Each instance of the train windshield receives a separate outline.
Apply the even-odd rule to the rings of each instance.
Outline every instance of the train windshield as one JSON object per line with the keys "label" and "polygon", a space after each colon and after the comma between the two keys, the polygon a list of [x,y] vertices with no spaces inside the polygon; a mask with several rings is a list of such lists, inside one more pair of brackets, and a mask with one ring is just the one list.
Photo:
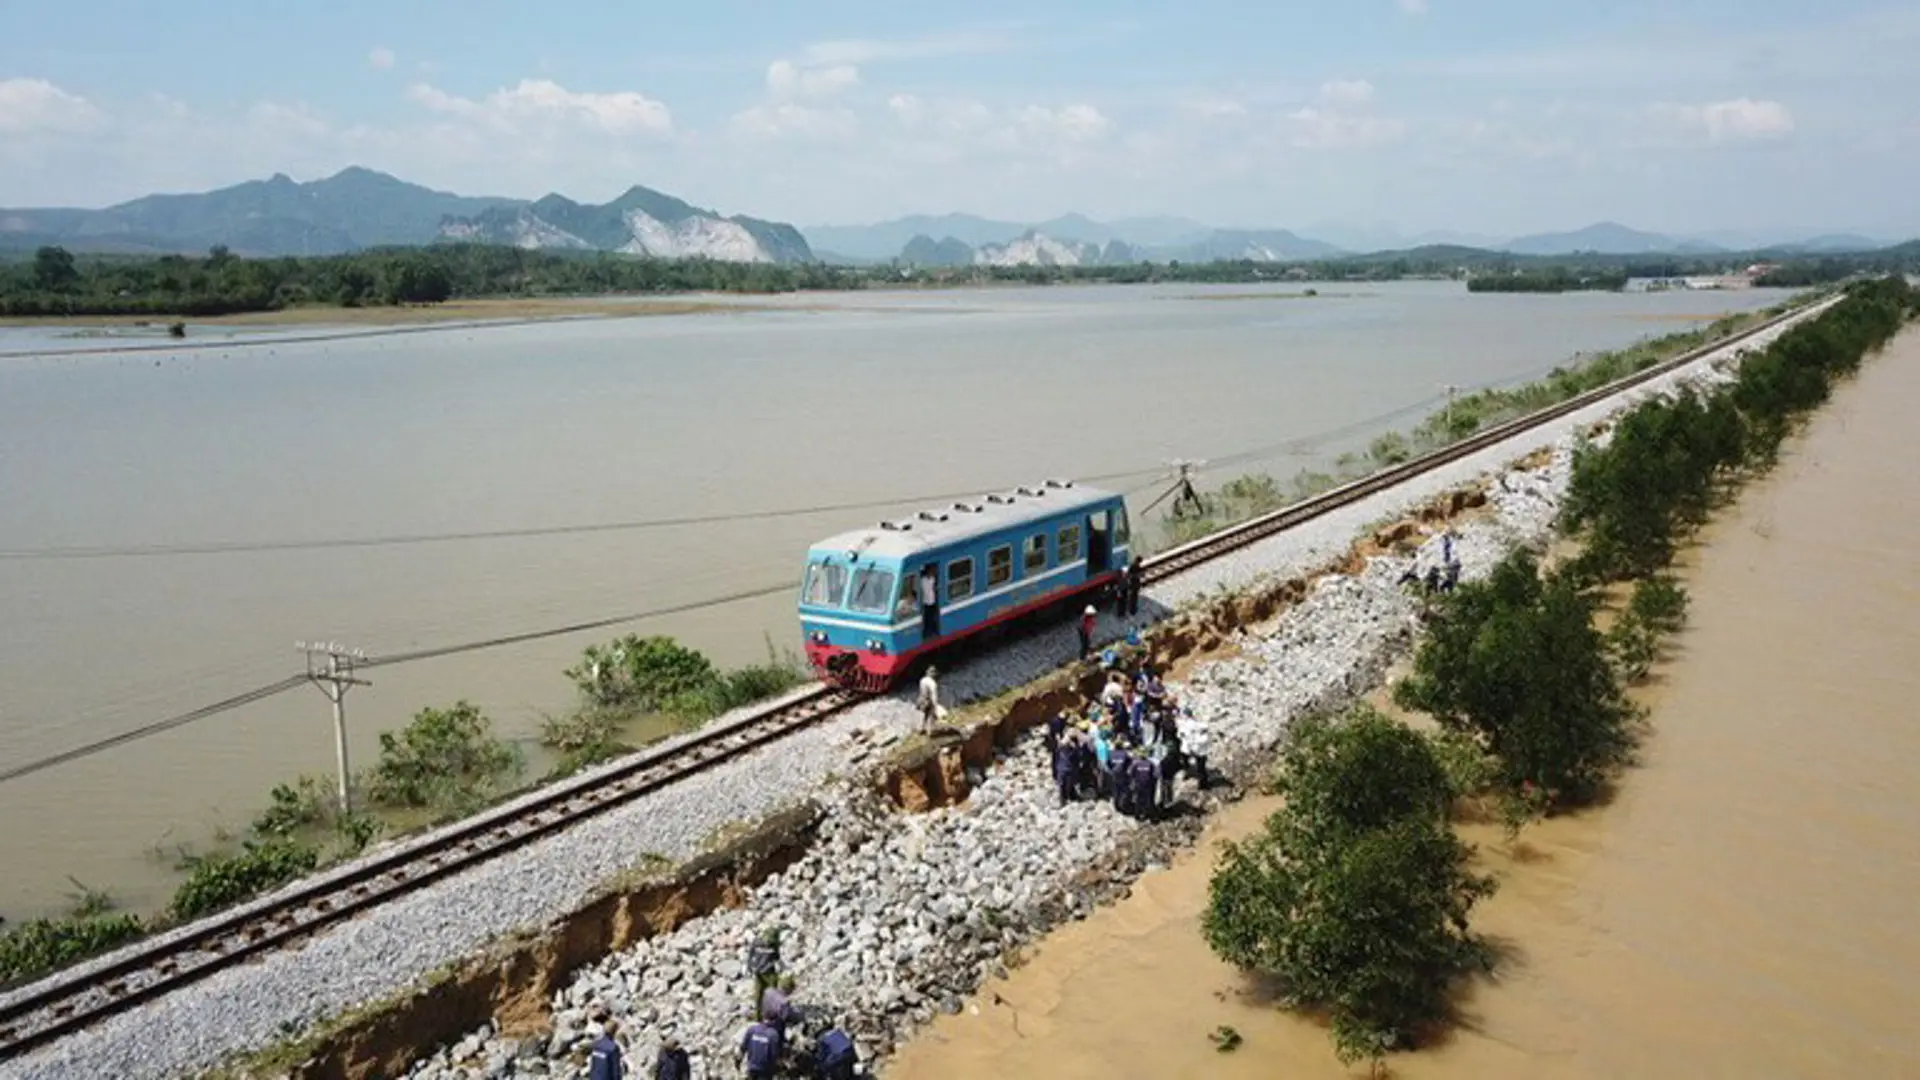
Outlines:
{"label": "train windshield", "polygon": [[886,614],[893,596],[894,575],[888,571],[869,567],[855,570],[852,580],[852,591],[847,605],[853,611],[874,614]]}
{"label": "train windshield", "polygon": [[803,583],[802,602],[808,606],[839,607],[845,594],[848,578],[848,568],[844,565],[828,562],[815,562],[808,566]]}

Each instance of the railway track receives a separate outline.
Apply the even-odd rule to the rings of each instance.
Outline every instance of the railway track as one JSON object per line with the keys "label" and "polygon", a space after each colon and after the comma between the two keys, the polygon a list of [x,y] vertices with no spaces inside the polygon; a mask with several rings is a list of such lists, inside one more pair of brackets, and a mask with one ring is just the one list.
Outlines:
{"label": "railway track", "polygon": [[[424,886],[565,829],[589,817],[817,724],[864,698],[823,685],[665,748],[636,755],[611,770],[551,787],[427,837],[140,945],[111,962],[53,978],[0,1006],[0,1062],[16,1057],[267,951],[274,950]],[[1778,316],[1741,334],[1679,356],[1569,400],[1478,433],[1439,450],[1148,558],[1142,570],[1145,583],[1156,583],[1351,504],[1677,370],[1710,353],[1749,339],[1818,307]]]}

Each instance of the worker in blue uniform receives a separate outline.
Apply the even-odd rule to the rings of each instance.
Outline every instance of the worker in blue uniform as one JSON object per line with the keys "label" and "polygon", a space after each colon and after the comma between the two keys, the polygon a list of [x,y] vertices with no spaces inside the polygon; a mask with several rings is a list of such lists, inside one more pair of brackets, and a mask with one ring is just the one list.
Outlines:
{"label": "worker in blue uniform", "polygon": [[746,1031],[739,1050],[739,1058],[743,1061],[747,1077],[751,1080],[771,1080],[775,1076],[785,1049],[785,1040],[778,1028],[763,1021],[752,1024]]}
{"label": "worker in blue uniform", "polygon": [[607,1021],[601,1034],[591,1045],[589,1053],[589,1080],[623,1080],[624,1074],[621,1048],[614,1037],[617,1029],[613,1021]]}
{"label": "worker in blue uniform", "polygon": [[818,1080],[854,1080],[858,1059],[855,1047],[850,1037],[838,1027],[832,1027],[820,1036],[815,1049],[814,1072]]}

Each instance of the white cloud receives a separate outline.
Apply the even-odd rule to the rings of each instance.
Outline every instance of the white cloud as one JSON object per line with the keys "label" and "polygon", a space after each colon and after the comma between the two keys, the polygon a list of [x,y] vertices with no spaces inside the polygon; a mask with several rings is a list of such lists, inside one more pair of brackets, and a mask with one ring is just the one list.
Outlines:
{"label": "white cloud", "polygon": [[801,62],[809,66],[854,65],[885,61],[922,59],[1002,51],[1011,46],[1011,40],[1004,36],[986,32],[959,32],[896,40],[852,39],[819,42],[808,45],[801,53]]}
{"label": "white cloud", "polygon": [[807,68],[783,59],[770,64],[766,73],[766,81],[769,92],[777,100],[790,100],[802,97],[825,97],[859,84],[860,78],[857,67],[847,64]]}
{"label": "white cloud", "polygon": [[858,119],[851,110],[843,107],[821,108],[790,102],[775,102],[742,110],[731,117],[731,126],[737,132],[751,136],[774,137],[847,138],[858,132]]}
{"label": "white cloud", "polygon": [[392,49],[384,47],[375,47],[368,54],[368,63],[373,67],[380,70],[389,70],[396,64],[396,55]]}
{"label": "white cloud", "polygon": [[991,125],[994,119],[993,110],[978,100],[962,98],[924,99],[912,94],[893,94],[888,101],[888,110],[901,124],[911,130],[930,130],[948,133],[961,133],[981,130]]}
{"label": "white cloud", "polygon": [[1015,117],[1018,123],[1028,130],[1039,134],[1059,137],[1075,141],[1086,141],[1099,138],[1112,129],[1112,122],[1095,107],[1087,104],[1070,104],[1056,108],[1033,105],[1019,110]]}
{"label": "white cloud", "polygon": [[1333,104],[1354,106],[1367,104],[1374,96],[1374,86],[1365,79],[1359,80],[1336,80],[1323,83],[1319,89],[1319,95],[1322,101]]}
{"label": "white cloud", "polygon": [[667,105],[633,91],[599,93],[571,91],[548,79],[523,79],[517,86],[499,90],[480,100],[461,98],[424,83],[412,85],[407,92],[410,99],[429,110],[482,120],[502,129],[514,129],[529,121],[572,120],[614,134],[641,133],[665,134],[673,130],[673,121]]}
{"label": "white cloud", "polygon": [[1398,7],[1404,13],[1415,16],[1425,15],[1429,9],[1428,0],[1398,0]]}
{"label": "white cloud", "polygon": [[1195,102],[1190,106],[1193,112],[1205,119],[1219,120],[1246,116],[1248,110],[1245,104],[1233,98],[1219,97],[1208,97]]}
{"label": "white cloud", "polygon": [[1776,139],[1790,134],[1796,126],[1790,111],[1778,101],[1740,98],[1698,105],[1660,104],[1651,107],[1654,114],[1685,130],[1705,137],[1710,144]]}
{"label": "white cloud", "polygon": [[69,92],[45,80],[36,78],[0,79],[0,132],[24,134],[38,132],[72,133],[89,131],[103,124],[106,116],[86,98]]}
{"label": "white cloud", "polygon": [[1367,147],[1392,141],[1404,134],[1405,124],[1401,120],[1369,116],[1354,116],[1305,106],[1288,115],[1293,127],[1292,141],[1295,146],[1307,148]]}

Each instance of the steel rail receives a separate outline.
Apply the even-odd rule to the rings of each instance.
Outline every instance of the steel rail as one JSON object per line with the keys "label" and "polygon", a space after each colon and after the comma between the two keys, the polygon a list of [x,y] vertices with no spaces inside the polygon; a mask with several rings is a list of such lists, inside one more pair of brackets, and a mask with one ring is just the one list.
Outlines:
{"label": "steel rail", "polygon": [[[13,1058],[272,949],[276,949],[440,879],[485,862],[605,811],[797,732],[864,700],[861,694],[821,685],[669,746],[639,753],[613,767],[557,784],[439,831],[129,949],[121,957],[45,983],[0,1005],[0,1062]],[[1579,411],[1823,308],[1815,303],[1561,402],[1461,439],[1443,448],[1142,560],[1144,582],[1159,582]]]}

